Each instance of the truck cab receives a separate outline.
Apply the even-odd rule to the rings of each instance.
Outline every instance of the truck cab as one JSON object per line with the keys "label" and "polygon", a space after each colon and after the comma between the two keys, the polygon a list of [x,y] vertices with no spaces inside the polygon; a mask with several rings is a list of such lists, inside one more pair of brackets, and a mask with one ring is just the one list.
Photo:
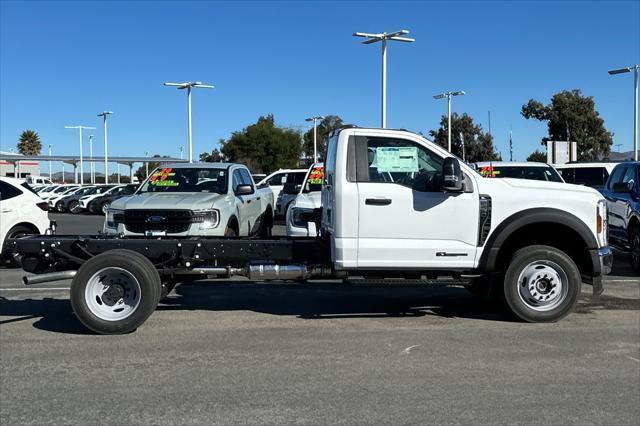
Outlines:
{"label": "truck cab", "polygon": [[[442,148],[416,134],[400,130],[349,128],[334,132],[329,142],[325,164],[325,181],[322,192],[323,217],[322,222],[323,233],[330,236],[332,259],[336,269],[369,273],[399,271],[447,271],[467,276],[482,275],[483,279],[501,283],[518,271],[514,280],[535,280],[539,269],[551,277],[567,276],[567,271],[555,261],[545,257],[544,250],[569,257],[580,280],[594,285],[594,291],[601,292],[601,275],[610,269],[611,253],[607,246],[606,229],[606,205],[602,196],[592,188],[564,183],[505,178],[501,179],[485,178]],[[530,261],[516,270],[510,270],[515,253]],[[536,299],[540,291],[523,292],[521,299]],[[545,303],[532,303],[539,312],[551,311]],[[540,254],[532,257],[526,255],[527,249]]]}

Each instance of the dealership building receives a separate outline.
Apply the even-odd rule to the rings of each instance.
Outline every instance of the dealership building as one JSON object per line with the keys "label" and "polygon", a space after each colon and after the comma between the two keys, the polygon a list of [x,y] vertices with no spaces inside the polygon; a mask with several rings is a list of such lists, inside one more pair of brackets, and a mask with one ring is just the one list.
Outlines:
{"label": "dealership building", "polygon": [[25,178],[30,175],[40,175],[40,167],[38,161],[28,160],[18,160],[23,155],[9,152],[0,151],[0,155],[5,156],[11,156],[17,159],[15,160],[5,160],[7,159],[0,160],[0,176],[7,177],[16,177]]}

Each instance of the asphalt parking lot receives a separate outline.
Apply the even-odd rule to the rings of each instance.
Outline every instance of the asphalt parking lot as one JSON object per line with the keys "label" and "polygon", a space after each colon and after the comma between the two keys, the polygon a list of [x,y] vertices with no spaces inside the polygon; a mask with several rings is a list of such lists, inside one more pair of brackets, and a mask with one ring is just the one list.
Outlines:
{"label": "asphalt parking lot", "polygon": [[[68,300],[68,281],[23,288],[20,270],[0,269],[0,418],[2,424],[291,424],[582,424],[640,425],[640,279],[632,273],[625,256],[617,254],[614,273],[605,279],[605,294],[595,299],[586,284],[576,312],[556,324],[522,324],[477,301],[460,288],[349,286],[321,282],[310,284],[257,284],[242,280],[186,283],[179,287],[137,332],[121,336],[98,336],[88,333],[75,319]],[[103,216],[50,215],[59,223],[59,233],[90,233],[101,227]]]}

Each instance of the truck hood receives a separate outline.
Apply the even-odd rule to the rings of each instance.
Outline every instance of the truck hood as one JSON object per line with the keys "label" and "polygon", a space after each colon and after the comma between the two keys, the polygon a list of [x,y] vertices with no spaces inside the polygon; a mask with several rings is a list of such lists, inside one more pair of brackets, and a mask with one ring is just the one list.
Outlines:
{"label": "truck hood", "polygon": [[321,192],[319,191],[308,193],[302,193],[297,195],[293,205],[298,208],[306,208],[313,209],[321,207]]}
{"label": "truck hood", "polygon": [[177,209],[195,210],[212,208],[218,202],[228,196],[222,194],[197,192],[199,193],[147,193],[124,197],[116,200],[112,202],[111,207],[113,209]]}
{"label": "truck hood", "polygon": [[590,187],[579,185],[570,184],[558,182],[552,182],[533,180],[509,178],[483,178],[484,181],[494,182],[502,184],[507,187],[516,188],[520,190],[524,189],[550,191],[555,191],[577,193],[582,193],[595,195],[601,198],[600,192]]}

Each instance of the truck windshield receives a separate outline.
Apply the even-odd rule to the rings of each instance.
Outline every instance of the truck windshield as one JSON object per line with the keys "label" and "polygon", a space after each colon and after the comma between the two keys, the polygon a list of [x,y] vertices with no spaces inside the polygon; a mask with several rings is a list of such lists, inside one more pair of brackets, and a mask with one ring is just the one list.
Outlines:
{"label": "truck windshield", "polygon": [[220,168],[194,168],[158,168],[152,173],[147,181],[143,184],[138,193],[165,192],[179,193],[194,192],[206,192],[224,194],[227,192],[227,170]]}
{"label": "truck windshield", "polygon": [[322,184],[324,177],[324,170],[323,166],[315,166],[310,170],[307,178],[302,192],[305,193],[321,191],[322,189]]}

